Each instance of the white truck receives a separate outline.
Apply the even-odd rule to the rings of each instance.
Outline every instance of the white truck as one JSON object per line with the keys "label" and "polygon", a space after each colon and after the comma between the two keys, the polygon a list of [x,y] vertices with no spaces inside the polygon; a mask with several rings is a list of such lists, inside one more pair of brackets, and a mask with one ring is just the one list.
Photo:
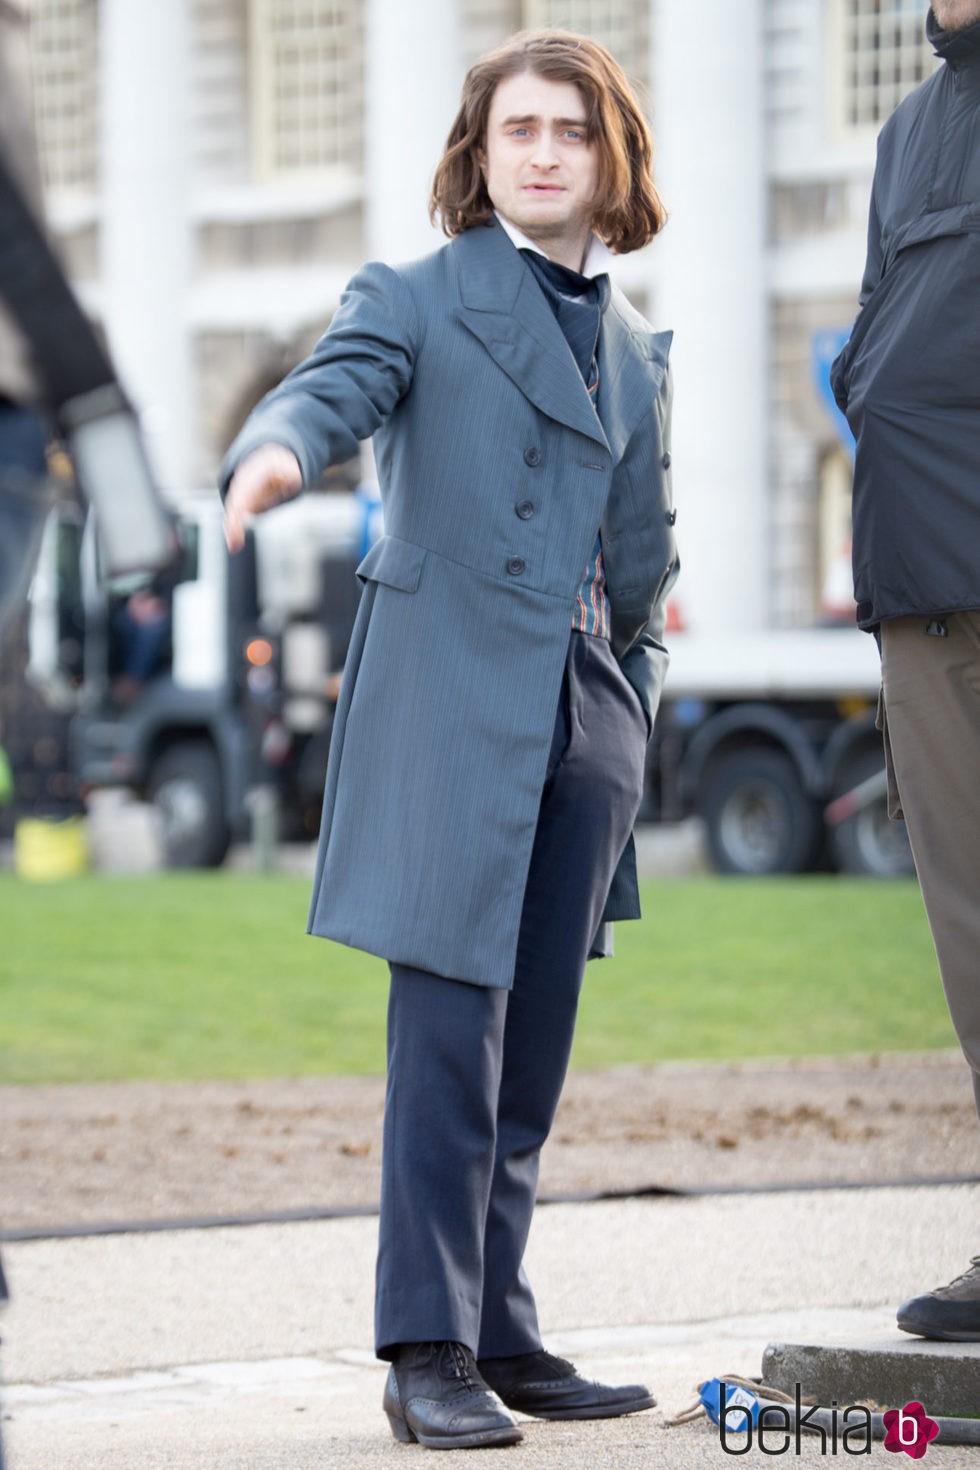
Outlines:
{"label": "white truck", "polygon": [[[166,861],[173,866],[215,866],[250,827],[249,795],[258,787],[275,788],[285,836],[315,836],[336,691],[330,680],[343,666],[359,595],[354,569],[376,530],[377,502],[349,494],[309,494],[260,518],[242,555],[228,559],[214,493],[185,499],[176,507],[184,561],[173,589],[169,649],[160,669],[124,704],[113,697],[119,657],[113,613],[125,590],[107,591],[100,581],[96,536],[69,508],[51,516],[32,590],[30,675],[54,705],[73,711],[74,772],[82,790],[125,785],[159,809]],[[905,827],[886,818],[881,739],[874,727],[879,665],[874,640],[852,628],[722,636],[674,634],[667,687],[649,754],[642,819],[664,822],[702,816],[714,866],[723,873],[768,874],[827,868],[883,876],[912,871]]]}
{"label": "white truck", "polygon": [[223,537],[220,506],[213,492],[183,499],[175,508],[183,558],[169,597],[169,635],[159,667],[122,701],[118,696],[121,662],[117,613],[131,588],[102,584],[96,530],[70,506],[58,507],[48,520],[31,592],[28,675],[52,706],[72,714],[72,765],[82,794],[99,787],[127,787],[158,808],[165,860],[174,867],[216,866],[250,827],[249,797],[256,787],[275,787],[286,834],[314,836],[318,826],[323,774],[335,700],[330,676],[343,666],[359,595],[354,571],[363,551],[372,502],[350,494],[309,494],[261,518],[241,555],[229,559]]}
{"label": "white truck", "polygon": [[900,876],[914,871],[905,826],[888,819],[881,736],[874,725],[880,676],[878,652],[873,639],[853,626],[794,631],[715,635],[673,634],[667,686],[651,747],[644,816],[664,822],[696,814],[703,818],[712,862],[720,872],[752,874],[787,873],[825,868],[876,876]]}

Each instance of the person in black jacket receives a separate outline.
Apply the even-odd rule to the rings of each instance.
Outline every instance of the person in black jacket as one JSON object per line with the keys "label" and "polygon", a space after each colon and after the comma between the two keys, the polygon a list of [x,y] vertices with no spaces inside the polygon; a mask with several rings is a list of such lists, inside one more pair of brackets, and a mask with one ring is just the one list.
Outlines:
{"label": "person in black jacket", "polygon": [[[0,630],[24,589],[45,507],[40,484],[46,472],[45,447],[50,432],[40,408],[42,396],[41,382],[24,336],[9,310],[3,287],[10,269],[3,242],[0,238],[0,382]],[[0,0],[0,166],[5,167],[26,205],[39,214],[41,207],[41,177],[33,135],[33,107],[29,84],[28,13],[25,6],[12,0]]]}
{"label": "person in black jacket", "polygon": [[[880,639],[883,689],[878,720],[884,736],[891,816],[905,816],[953,1023],[969,1065],[980,1111],[980,0],[934,0],[927,18],[927,36],[944,64],[900,104],[881,132],[871,205],[867,261],[856,322],[832,373],[835,395],[857,439],[853,510],[853,560],[858,623]],[[953,1283],[907,1301],[898,1311],[898,1327],[926,1337],[980,1341],[980,1253]]]}

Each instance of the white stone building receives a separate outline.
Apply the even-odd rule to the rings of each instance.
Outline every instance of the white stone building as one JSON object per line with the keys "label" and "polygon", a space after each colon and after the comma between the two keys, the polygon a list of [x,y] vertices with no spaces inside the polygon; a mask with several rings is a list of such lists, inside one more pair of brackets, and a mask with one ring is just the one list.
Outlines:
{"label": "white stone building", "polygon": [[82,298],[105,330],[129,391],[142,408],[162,481],[171,488],[207,483],[247,407],[309,347],[329,320],[345,281],[365,258],[405,259],[440,243],[425,214],[428,185],[470,60],[521,26],[568,25],[609,44],[649,104],[670,225],[648,250],[622,260],[617,278],[655,325],[676,330],[674,466],[683,572],[677,610],[695,631],[808,625],[820,616],[821,589],[846,535],[850,465],[812,373],[815,335],[847,327],[856,307],[876,131],[898,100],[933,67],[923,34],[927,0],[556,0],[72,0],[33,0],[37,109],[51,220]]}

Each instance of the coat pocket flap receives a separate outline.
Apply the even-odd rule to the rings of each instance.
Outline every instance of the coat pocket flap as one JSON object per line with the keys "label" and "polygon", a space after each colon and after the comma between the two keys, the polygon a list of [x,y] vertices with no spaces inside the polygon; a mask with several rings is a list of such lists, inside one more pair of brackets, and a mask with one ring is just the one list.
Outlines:
{"label": "coat pocket flap", "polygon": [[980,210],[975,203],[970,202],[928,212],[909,221],[898,229],[886,242],[883,274],[891,266],[898,254],[908,248],[947,237],[980,232]]}
{"label": "coat pocket flap", "polygon": [[357,568],[357,576],[362,582],[375,581],[406,592],[413,592],[417,590],[426,553],[425,548],[389,535],[383,535],[370,549]]}

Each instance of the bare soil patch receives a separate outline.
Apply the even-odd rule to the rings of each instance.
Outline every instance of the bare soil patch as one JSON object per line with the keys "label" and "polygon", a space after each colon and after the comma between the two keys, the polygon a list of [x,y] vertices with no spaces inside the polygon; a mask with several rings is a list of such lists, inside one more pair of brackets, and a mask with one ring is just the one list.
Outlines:
{"label": "bare soil patch", "polygon": [[[540,1193],[543,1198],[662,1189],[692,1190],[980,1177],[980,1136],[967,1067],[957,1052],[781,1062],[665,1065],[572,1073],[542,1163]],[[383,1079],[327,1077],[262,1081],[0,1087],[0,1223],[8,1232],[96,1223],[245,1216],[293,1211],[374,1207],[379,1195]]]}

